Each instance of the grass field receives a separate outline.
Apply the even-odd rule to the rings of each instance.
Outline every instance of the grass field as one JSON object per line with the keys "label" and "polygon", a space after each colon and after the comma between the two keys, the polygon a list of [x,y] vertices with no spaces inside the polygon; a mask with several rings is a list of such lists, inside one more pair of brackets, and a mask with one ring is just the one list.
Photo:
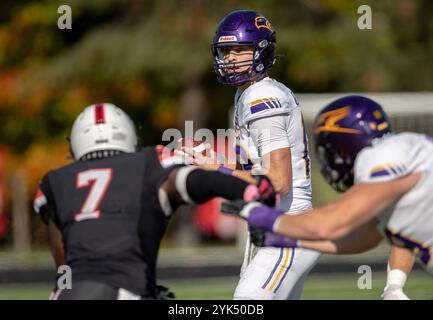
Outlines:
{"label": "grass field", "polygon": [[[380,298],[385,282],[385,273],[375,273],[373,276],[372,289],[359,290],[357,286],[358,274],[355,273],[351,274],[327,275],[311,275],[307,280],[302,299],[329,299],[333,300],[346,299],[370,299],[375,300]],[[176,294],[178,299],[231,299],[234,288],[237,281],[236,277],[228,278],[212,278],[202,279],[172,280],[163,282],[162,284],[170,287]],[[9,284],[0,286],[0,300],[23,299],[47,299],[52,286],[40,284]],[[425,273],[419,272],[415,272],[409,279],[406,285],[406,293],[413,299],[433,299],[433,278]]]}

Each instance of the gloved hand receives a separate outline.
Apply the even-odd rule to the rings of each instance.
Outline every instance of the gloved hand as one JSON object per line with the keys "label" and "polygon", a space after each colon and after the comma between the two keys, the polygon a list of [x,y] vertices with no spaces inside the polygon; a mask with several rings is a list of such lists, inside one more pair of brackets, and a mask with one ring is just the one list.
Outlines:
{"label": "gloved hand", "polygon": [[250,229],[249,232],[251,241],[255,246],[260,247],[270,246],[272,247],[285,248],[289,247],[293,248],[297,247],[297,240],[292,239],[284,236],[278,235],[272,233],[257,229]]}
{"label": "gloved hand", "polygon": [[382,300],[410,300],[410,298],[403,292],[403,288],[399,286],[395,285],[392,285],[385,287],[383,294],[380,296],[384,299]]}
{"label": "gloved hand", "polygon": [[259,198],[255,200],[264,204],[268,206],[272,207],[276,206],[279,202],[279,197],[274,188],[273,185],[270,180],[266,175],[253,175],[253,176],[256,181],[260,196]]}
{"label": "gloved hand", "polygon": [[222,203],[220,211],[224,213],[233,214],[237,215],[247,220],[250,228],[273,232],[273,228],[276,221],[281,214],[283,214],[283,211],[277,209],[273,209],[258,202],[249,202],[247,203],[241,200],[233,200],[235,201],[224,202]]}

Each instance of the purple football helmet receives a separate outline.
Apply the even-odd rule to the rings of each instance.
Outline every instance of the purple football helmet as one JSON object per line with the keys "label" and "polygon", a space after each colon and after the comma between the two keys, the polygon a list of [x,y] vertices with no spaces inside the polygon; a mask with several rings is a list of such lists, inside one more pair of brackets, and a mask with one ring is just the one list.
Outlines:
{"label": "purple football helmet", "polygon": [[322,174],[329,184],[336,190],[340,192],[344,192],[353,185],[354,179],[353,167],[357,154],[365,147],[371,145],[373,140],[381,137],[392,132],[390,122],[387,116],[380,105],[372,99],[358,95],[350,95],[338,99],[327,105],[317,116],[314,123],[314,145],[320,168]]}
{"label": "purple football helmet", "polygon": [[[269,70],[276,61],[275,50],[276,39],[274,29],[266,18],[256,11],[244,10],[235,11],[226,16],[219,24],[215,34],[211,48],[213,56],[214,68],[219,82],[225,84],[239,86],[249,81],[253,81]],[[224,57],[227,47],[234,46],[249,46],[253,47],[253,59],[248,61],[237,64],[224,62]],[[248,71],[235,73],[236,67],[242,67],[249,66]],[[228,72],[231,68],[232,72]]]}

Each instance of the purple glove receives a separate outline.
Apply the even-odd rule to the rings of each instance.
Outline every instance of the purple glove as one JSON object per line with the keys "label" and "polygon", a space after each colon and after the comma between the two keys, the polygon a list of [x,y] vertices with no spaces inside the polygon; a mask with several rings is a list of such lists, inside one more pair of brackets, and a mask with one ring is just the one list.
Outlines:
{"label": "purple glove", "polygon": [[265,232],[264,246],[281,247],[285,248],[287,247],[296,248],[297,246],[297,240],[295,240],[291,238],[279,235],[274,234],[269,232]]}
{"label": "purple glove", "polygon": [[273,209],[259,202],[245,202],[241,200],[235,200],[233,201],[223,202],[220,210],[225,213],[237,215],[247,220],[250,228],[273,232],[273,229],[276,219],[284,212],[278,209]]}
{"label": "purple glove", "polygon": [[240,214],[243,217],[247,220],[250,227],[253,228],[273,232],[273,228],[276,220],[283,212],[283,211],[277,209],[273,209],[264,205],[257,206],[256,203],[252,203],[246,205],[242,210]]}
{"label": "purple glove", "polygon": [[263,230],[250,228],[249,231],[250,239],[253,244],[258,247],[265,247],[269,246],[271,247],[286,248],[288,247],[293,248],[297,247],[297,240],[291,239],[291,238],[264,231]]}

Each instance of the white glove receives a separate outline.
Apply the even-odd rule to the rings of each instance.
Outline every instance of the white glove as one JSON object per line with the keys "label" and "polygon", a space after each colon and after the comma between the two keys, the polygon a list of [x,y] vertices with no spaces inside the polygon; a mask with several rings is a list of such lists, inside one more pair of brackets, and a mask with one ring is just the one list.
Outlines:
{"label": "white glove", "polygon": [[381,297],[384,299],[382,300],[410,300],[410,298],[403,292],[403,288],[400,287],[395,285],[392,285],[385,287],[384,292]]}

